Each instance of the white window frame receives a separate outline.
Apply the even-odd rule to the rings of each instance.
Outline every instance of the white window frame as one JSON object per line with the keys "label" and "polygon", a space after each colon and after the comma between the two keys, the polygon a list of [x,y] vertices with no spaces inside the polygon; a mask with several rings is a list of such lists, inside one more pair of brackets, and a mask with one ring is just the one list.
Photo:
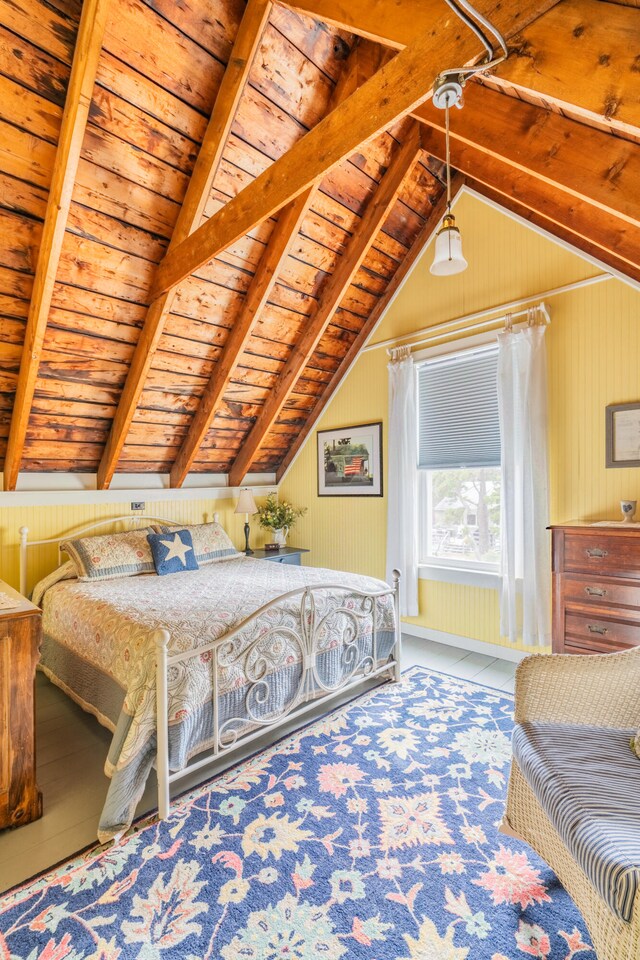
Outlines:
{"label": "white window frame", "polygon": [[[445,558],[425,556],[418,560],[420,579],[497,589],[501,581],[498,563],[487,563],[480,561],[450,560]],[[460,356],[496,342],[497,330],[489,330],[460,341],[448,342],[417,352],[413,355],[416,380],[418,375],[418,366],[426,360],[442,356]],[[430,500],[431,488],[429,483],[427,494],[427,504],[426,508],[430,515],[431,504]],[[419,530],[419,557],[422,553],[423,534]],[[514,329],[525,324],[514,325]],[[427,471],[419,471],[416,465],[419,474]]]}

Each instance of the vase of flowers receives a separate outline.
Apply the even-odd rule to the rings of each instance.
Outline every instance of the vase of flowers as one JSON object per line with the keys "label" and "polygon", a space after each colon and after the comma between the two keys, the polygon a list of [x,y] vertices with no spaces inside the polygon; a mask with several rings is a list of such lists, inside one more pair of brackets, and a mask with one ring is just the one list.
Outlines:
{"label": "vase of flowers", "polygon": [[285,546],[290,528],[296,523],[297,519],[306,513],[306,508],[296,508],[286,501],[279,501],[276,494],[269,494],[264,505],[258,508],[258,515],[259,525],[263,528],[273,531],[274,542],[281,546]]}

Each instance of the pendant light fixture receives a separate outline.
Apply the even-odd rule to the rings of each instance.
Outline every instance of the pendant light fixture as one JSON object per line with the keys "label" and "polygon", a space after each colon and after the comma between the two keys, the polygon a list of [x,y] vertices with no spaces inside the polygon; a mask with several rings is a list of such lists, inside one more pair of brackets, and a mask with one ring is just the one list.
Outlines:
{"label": "pendant light fixture", "polygon": [[446,79],[434,90],[433,99],[434,105],[439,106],[443,101],[445,112],[446,175],[447,212],[444,217],[442,226],[436,235],[434,260],[429,271],[436,276],[453,275],[461,272],[467,268],[468,264],[462,252],[462,238],[451,209],[451,182],[449,128],[449,110],[451,103],[460,106],[462,87],[458,80]]}
{"label": "pendant light fixture", "polygon": [[[504,40],[499,32],[465,0],[445,0],[458,17],[480,38],[487,52],[485,59],[478,65],[447,70],[440,74],[433,85],[433,105],[445,111],[446,212],[440,229],[436,235],[434,259],[429,271],[436,276],[454,275],[466,269],[468,265],[462,251],[462,239],[451,208],[450,120],[449,111],[451,106],[462,107],[463,86],[468,77],[484,72],[506,59],[508,51]],[[502,50],[502,55],[494,55],[493,45],[484,32],[483,27],[493,34]]]}

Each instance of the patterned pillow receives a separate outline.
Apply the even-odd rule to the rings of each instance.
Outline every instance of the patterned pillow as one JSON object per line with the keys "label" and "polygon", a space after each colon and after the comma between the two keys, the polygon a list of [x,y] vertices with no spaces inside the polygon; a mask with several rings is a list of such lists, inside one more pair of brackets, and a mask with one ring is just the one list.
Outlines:
{"label": "patterned pillow", "polygon": [[[199,565],[211,563],[227,559],[239,555],[223,527],[217,522],[194,525],[186,525],[183,529],[191,534],[196,559]],[[154,525],[153,530],[158,533],[169,533],[175,530],[175,527],[160,525]]]}
{"label": "patterned pillow", "polygon": [[191,570],[197,570],[199,566],[194,551],[191,533],[186,529],[178,530],[173,529],[169,533],[149,533],[147,537],[151,550],[157,574],[161,576]]}
{"label": "patterned pillow", "polygon": [[154,563],[147,537],[148,528],[125,532],[63,541],[59,547],[66,552],[75,565],[79,580],[105,580],[155,572]]}

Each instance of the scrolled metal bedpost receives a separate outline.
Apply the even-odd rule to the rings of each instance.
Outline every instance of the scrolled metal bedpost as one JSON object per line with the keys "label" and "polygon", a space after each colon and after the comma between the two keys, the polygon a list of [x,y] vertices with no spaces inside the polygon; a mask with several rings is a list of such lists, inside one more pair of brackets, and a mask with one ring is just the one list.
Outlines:
{"label": "scrolled metal bedpost", "polygon": [[169,814],[170,799],[169,768],[169,742],[167,658],[170,635],[167,630],[161,629],[154,632],[156,651],[156,721],[157,755],[156,761],[158,792],[158,815],[160,820],[166,819]]}
{"label": "scrolled metal bedpost", "polygon": [[401,632],[400,607],[400,586],[401,572],[397,569],[393,569],[393,576],[394,605],[395,611],[395,644],[394,648],[395,654],[395,660],[393,678],[395,682],[399,682],[401,679],[402,666],[401,668],[401,649],[402,645]]}
{"label": "scrolled metal bedpost", "polygon": [[27,591],[27,554],[28,532],[28,526],[22,526],[19,530],[20,543],[19,554],[19,575],[20,593],[25,596]]}

